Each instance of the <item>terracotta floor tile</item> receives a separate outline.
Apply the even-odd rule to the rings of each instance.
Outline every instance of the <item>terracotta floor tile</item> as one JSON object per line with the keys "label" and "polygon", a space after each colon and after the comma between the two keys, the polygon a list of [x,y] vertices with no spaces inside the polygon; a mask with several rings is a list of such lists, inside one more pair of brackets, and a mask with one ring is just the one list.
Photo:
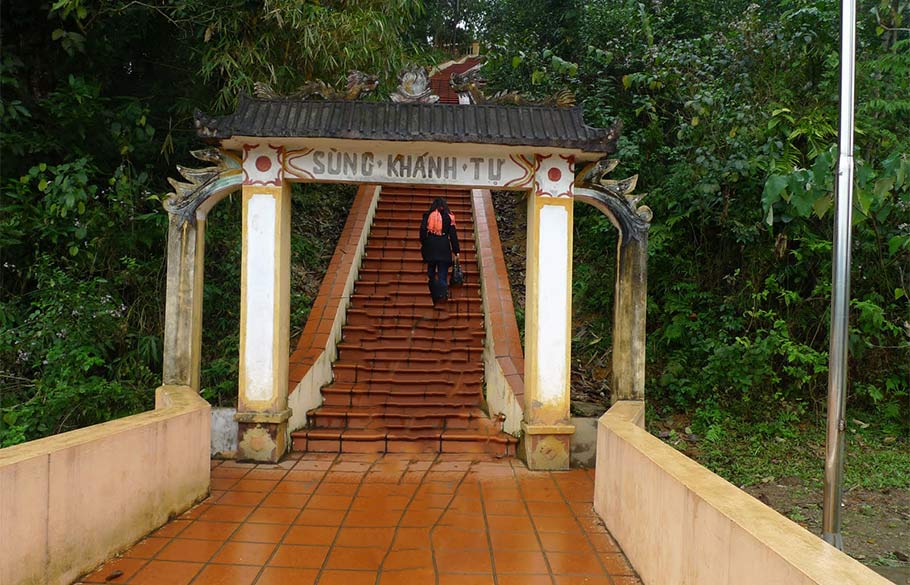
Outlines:
{"label": "terracotta floor tile", "polygon": [[539,516],[534,518],[534,524],[539,532],[559,532],[573,534],[581,534],[581,530],[574,516],[565,517],[565,516]]}
{"label": "terracotta floor tile", "polygon": [[340,526],[347,511],[340,510],[304,509],[296,519],[295,524],[303,525],[326,526]]}
{"label": "terracotta floor tile", "polygon": [[532,552],[541,550],[540,544],[534,532],[497,532],[489,532],[492,547],[494,551],[504,550],[519,551],[528,551]]}
{"label": "terracotta floor tile", "polygon": [[481,531],[467,530],[452,526],[437,526],[431,531],[432,539],[432,543],[435,549],[440,550],[475,550],[480,549],[487,550],[489,547],[486,531]]}
{"label": "terracotta floor tile", "polygon": [[[375,585],[377,573],[372,571],[331,570],[324,570],[319,580],[319,585]],[[409,585],[419,585],[416,581]]]}
{"label": "terracotta floor tile", "polygon": [[338,534],[335,542],[335,546],[344,547],[374,547],[387,549],[391,543],[395,535],[395,528],[391,527],[361,527],[344,525]]}
{"label": "terracotta floor tile", "polygon": [[285,507],[302,509],[310,498],[310,494],[282,493],[272,493],[267,495],[262,501],[260,505],[264,507]]}
{"label": "terracotta floor tile", "polygon": [[222,522],[212,522],[200,520],[193,523],[180,534],[180,538],[223,541],[228,539],[233,532],[237,529],[240,523]]}
{"label": "terracotta floor tile", "polygon": [[592,515],[588,516],[579,516],[578,521],[581,525],[584,531],[590,533],[606,533],[608,532],[602,520],[597,515]]}
{"label": "terracotta floor tile", "polygon": [[296,481],[286,481],[281,482],[272,492],[272,494],[284,493],[303,494],[311,494],[315,488],[315,484],[312,482]]}
{"label": "terracotta floor tile", "polygon": [[592,552],[591,547],[587,540],[584,536],[577,533],[541,532],[539,535],[544,551],[549,552],[565,552],[588,553]]}
{"label": "terracotta floor tile", "polygon": [[530,517],[524,515],[522,516],[488,516],[486,519],[491,532],[503,531],[518,532],[533,532],[534,530]]}
{"label": "terracotta floor tile", "polygon": [[[126,583],[148,562],[144,559],[134,558],[117,558],[104,563],[101,567],[84,577],[82,581],[86,583]],[[122,576],[115,579],[108,580],[108,577],[117,571],[122,572]]]}
{"label": "terracotta floor tile", "polygon": [[435,583],[435,572],[431,569],[408,569],[397,571],[383,571],[379,580],[380,585],[419,585],[423,584],[430,585]]}
{"label": "terracotta floor tile", "polygon": [[449,504],[449,509],[457,512],[476,513],[483,511],[483,504],[482,500],[478,499],[456,496]]}
{"label": "terracotta floor tile", "polygon": [[135,545],[124,553],[124,557],[147,559],[152,557],[166,545],[170,540],[169,538],[157,537],[147,537]]}
{"label": "terracotta floor tile", "polygon": [[404,512],[400,510],[351,510],[346,517],[344,522],[345,526],[372,527],[393,527],[398,525]]}
{"label": "terracotta floor tile", "polygon": [[387,553],[382,563],[381,568],[384,573],[391,570],[434,570],[433,555],[430,549],[414,549],[412,550],[406,550],[392,551]]}
{"label": "terracotta floor tile", "polygon": [[331,510],[347,510],[350,506],[352,500],[352,496],[324,495],[316,494],[311,497],[306,507],[308,509]]}
{"label": "terracotta floor tile", "polygon": [[[206,500],[206,502],[195,506],[179,516],[180,519],[193,520],[199,517],[210,508],[212,504],[219,500],[221,496],[215,497],[214,498],[210,495]],[[219,494],[223,494],[226,492],[216,492]]]}
{"label": "terracotta floor tile", "polygon": [[633,575],[634,573],[631,566],[622,554],[602,553],[600,556],[603,563],[606,568],[609,575]]}
{"label": "terracotta floor tile", "polygon": [[252,523],[283,524],[291,525],[301,511],[296,508],[284,508],[260,507],[253,511],[245,522]]}
{"label": "terracotta floor tile", "polygon": [[487,575],[451,574],[441,573],[439,576],[439,585],[494,585],[494,579],[492,574]]}
{"label": "terracotta floor tile", "polygon": [[267,494],[262,492],[228,491],[218,500],[217,505],[256,506],[260,504]]}
{"label": "terracotta floor tile", "polygon": [[358,548],[336,547],[330,552],[326,566],[329,569],[353,569],[374,571],[379,568],[385,554],[385,549],[381,548]]}
{"label": "terracotta floor tile", "polygon": [[241,468],[234,468],[219,466],[211,471],[211,477],[214,479],[238,479],[244,476],[252,470]]}
{"label": "terracotta floor tile", "polygon": [[243,478],[239,480],[231,488],[231,490],[236,491],[269,492],[278,484],[278,480],[259,480]]}
{"label": "terracotta floor tile", "polygon": [[179,562],[152,560],[135,575],[130,581],[130,585],[187,585],[202,568],[203,564],[184,562]]}
{"label": "terracotta floor tile", "polygon": [[610,535],[605,533],[588,534],[588,538],[591,542],[596,550],[600,552],[615,553],[620,553],[621,551],[620,547]]}
{"label": "terracotta floor tile", "polygon": [[513,502],[521,501],[521,494],[517,487],[513,488],[503,488],[482,488],[483,498],[486,500],[500,500]]}
{"label": "terracotta floor tile", "polygon": [[358,485],[347,483],[322,483],[316,488],[315,493],[318,495],[327,495],[352,496],[356,493],[358,493]]}
{"label": "terracotta floor tile", "polygon": [[556,502],[528,501],[527,506],[532,516],[536,517],[541,516],[571,516],[573,512],[569,505],[562,502]]}
{"label": "terracotta floor tile", "polygon": [[603,576],[580,576],[582,575],[568,576],[563,575],[554,577],[556,585],[619,585],[619,582],[614,579],[612,581],[609,577]]}
{"label": "terracotta floor tile", "polygon": [[596,554],[553,552],[552,552],[546,553],[553,575],[603,575],[604,571]]}
{"label": "terracotta floor tile", "polygon": [[458,527],[463,529],[472,530],[487,530],[487,524],[482,513],[468,513],[449,510],[440,518],[438,523],[441,525]]}
{"label": "terracotta floor tile", "polygon": [[210,482],[210,489],[215,490],[228,490],[232,488],[239,480],[238,478],[212,478]]}
{"label": "terracotta floor tile", "polygon": [[424,527],[398,527],[392,546],[392,550],[425,549],[430,548],[430,526]]}
{"label": "terracotta floor tile", "polygon": [[331,472],[365,472],[369,470],[372,465],[368,462],[353,461],[347,460],[343,460],[335,463],[331,468]]}
{"label": "terracotta floor tile", "polygon": [[486,515],[498,515],[519,516],[523,515],[527,516],[528,512],[523,501],[505,500],[491,500],[485,499]]}
{"label": "terracotta floor tile", "polygon": [[151,536],[168,538],[176,536],[192,523],[190,520],[181,520],[174,520],[166,524],[154,532]]}
{"label": "terracotta floor tile", "polygon": [[241,542],[276,543],[281,541],[289,527],[282,524],[259,524],[252,523],[244,525],[231,536],[231,540]]}
{"label": "terracotta floor tile", "polygon": [[317,569],[306,569],[279,567],[266,567],[259,578],[254,585],[313,585],[316,581],[317,576],[319,572]]}
{"label": "terracotta floor tile", "polygon": [[276,547],[276,544],[266,543],[254,543],[230,541],[224,544],[223,547],[212,560],[212,562],[219,563],[253,565],[264,565],[269,558]]}
{"label": "terracotta floor tile", "polygon": [[278,548],[274,555],[269,562],[269,566],[281,566],[299,568],[322,568],[325,558],[329,550],[329,546],[306,546],[282,544]]}
{"label": "terracotta floor tile", "polygon": [[285,536],[283,542],[284,544],[305,545],[320,545],[327,546],[333,543],[338,532],[338,527],[334,526],[308,526],[296,525],[291,527]]}
{"label": "terracotta floor tile", "polygon": [[236,506],[224,505],[226,506],[217,505],[208,510],[200,516],[200,520],[208,521],[223,522],[242,522],[247,518],[254,508],[247,506]]}
{"label": "terracotta floor tile", "polygon": [[345,472],[330,470],[326,475],[324,481],[332,483],[340,483],[359,484],[363,479],[365,472]]}
{"label": "terracotta floor tile", "polygon": [[549,569],[545,558],[542,552],[519,551],[497,550],[493,555],[496,574],[507,573],[544,574],[549,574]]}
{"label": "terracotta floor tile", "polygon": [[254,566],[226,565],[207,565],[191,584],[194,585],[252,585],[260,570],[260,567]]}
{"label": "terracotta floor tile", "polygon": [[161,560],[180,561],[197,562],[202,563],[207,562],[222,545],[222,541],[204,540],[193,540],[181,538],[177,538],[173,540],[158,553],[156,558]]}
{"label": "terracotta floor tile", "polygon": [[332,465],[332,460],[318,460],[302,459],[292,468],[295,470],[318,470],[323,471],[329,469]]}
{"label": "terracotta floor tile", "polygon": [[553,585],[552,576],[548,575],[497,575],[497,579],[498,585]]}
{"label": "terracotta floor tile", "polygon": [[266,480],[281,480],[288,472],[287,470],[279,468],[266,469],[260,468],[252,470],[246,475],[245,479]]}
{"label": "terracotta floor tile", "polygon": [[351,510],[404,510],[410,502],[410,498],[406,496],[363,496],[359,495],[352,501]]}
{"label": "terracotta floor tile", "polygon": [[452,573],[456,572],[463,573],[492,573],[492,565],[489,552],[471,551],[452,551],[442,550],[435,553],[437,570],[441,573]]}

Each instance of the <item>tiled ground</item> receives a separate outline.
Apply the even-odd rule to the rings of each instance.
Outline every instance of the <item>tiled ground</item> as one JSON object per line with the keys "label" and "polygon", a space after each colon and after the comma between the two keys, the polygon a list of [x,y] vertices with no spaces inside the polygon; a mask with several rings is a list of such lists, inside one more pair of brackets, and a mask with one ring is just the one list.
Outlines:
{"label": "tiled ground", "polygon": [[212,461],[212,497],[84,578],[81,583],[129,583],[135,585],[232,585],[385,584],[626,585],[641,583],[592,509],[593,471],[529,472],[519,460],[496,460],[476,455],[421,455],[295,454],[279,465],[257,465]]}

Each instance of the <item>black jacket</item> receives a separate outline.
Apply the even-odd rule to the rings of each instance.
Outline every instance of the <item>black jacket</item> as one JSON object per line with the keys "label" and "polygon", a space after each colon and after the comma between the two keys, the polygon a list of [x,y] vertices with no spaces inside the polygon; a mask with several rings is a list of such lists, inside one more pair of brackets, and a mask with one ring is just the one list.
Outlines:
{"label": "black jacket", "polygon": [[428,232],[427,225],[431,211],[427,211],[423,215],[420,227],[420,236],[422,256],[425,262],[452,262],[452,253],[459,254],[460,250],[456,227],[452,223],[448,214],[441,212],[443,223],[443,234],[438,236]]}

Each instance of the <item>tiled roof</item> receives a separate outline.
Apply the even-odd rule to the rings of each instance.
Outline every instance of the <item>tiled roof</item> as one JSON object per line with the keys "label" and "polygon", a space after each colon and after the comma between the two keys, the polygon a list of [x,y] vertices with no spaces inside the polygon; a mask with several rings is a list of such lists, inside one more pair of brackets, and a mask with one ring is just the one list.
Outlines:
{"label": "tiled roof", "polygon": [[196,112],[196,125],[199,136],[215,143],[236,136],[290,138],[334,138],[393,141],[435,141],[459,143],[549,147],[576,149],[593,153],[614,153],[618,129],[591,128],[584,123],[580,109],[535,106],[428,104],[345,101],[308,101],[288,99],[255,99],[242,95],[236,112],[227,116],[211,117]]}

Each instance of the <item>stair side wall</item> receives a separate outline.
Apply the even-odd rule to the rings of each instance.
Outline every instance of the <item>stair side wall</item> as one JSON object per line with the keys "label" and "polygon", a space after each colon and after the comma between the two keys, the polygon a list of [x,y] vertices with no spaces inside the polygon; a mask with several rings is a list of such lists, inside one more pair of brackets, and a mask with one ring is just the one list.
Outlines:
{"label": "stair side wall", "polygon": [[471,191],[475,220],[475,239],[481,275],[480,281],[485,319],[485,329],[484,364],[487,402],[490,415],[504,415],[503,431],[515,435],[520,431],[524,404],[524,359],[514,306],[490,191],[476,189]]}
{"label": "stair side wall", "polygon": [[340,341],[354,285],[358,278],[360,268],[382,187],[375,185],[361,185],[355,198],[340,239],[327,270],[297,347],[289,359],[289,406],[292,412],[289,424],[289,432],[302,428],[307,424],[306,412],[323,404],[321,388],[333,381],[332,363],[337,357],[337,345]]}

